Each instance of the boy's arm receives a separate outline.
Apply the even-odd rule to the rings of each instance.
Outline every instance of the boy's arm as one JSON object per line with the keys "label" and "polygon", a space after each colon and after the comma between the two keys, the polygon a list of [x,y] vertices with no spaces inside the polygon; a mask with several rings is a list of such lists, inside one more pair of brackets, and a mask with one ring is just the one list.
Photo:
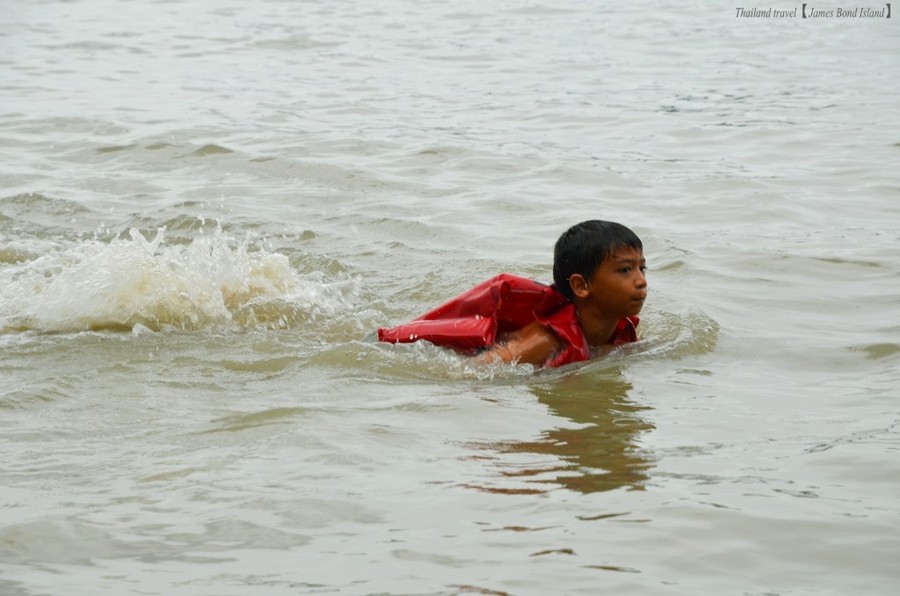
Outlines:
{"label": "boy's arm", "polygon": [[535,366],[542,366],[558,348],[561,341],[548,329],[539,323],[535,322],[523,328],[511,336],[508,340],[489,349],[476,357],[479,363],[487,363],[498,362],[509,363],[513,362],[531,364]]}

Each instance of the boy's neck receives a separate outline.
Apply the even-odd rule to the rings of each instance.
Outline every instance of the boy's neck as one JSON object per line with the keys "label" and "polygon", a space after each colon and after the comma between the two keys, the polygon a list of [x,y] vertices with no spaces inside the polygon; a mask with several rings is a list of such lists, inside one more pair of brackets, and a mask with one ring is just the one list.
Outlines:
{"label": "boy's neck", "polygon": [[615,331],[618,324],[618,319],[612,319],[598,316],[586,309],[577,309],[578,317],[584,335],[589,345],[593,347],[597,347],[608,343]]}

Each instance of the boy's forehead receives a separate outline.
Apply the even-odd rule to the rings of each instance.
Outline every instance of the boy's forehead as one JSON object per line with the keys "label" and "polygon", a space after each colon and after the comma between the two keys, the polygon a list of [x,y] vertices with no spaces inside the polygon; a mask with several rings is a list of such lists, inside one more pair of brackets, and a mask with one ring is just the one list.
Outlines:
{"label": "boy's forehead", "polygon": [[615,261],[616,260],[624,260],[643,259],[644,257],[642,251],[636,248],[625,246],[612,250],[605,260]]}

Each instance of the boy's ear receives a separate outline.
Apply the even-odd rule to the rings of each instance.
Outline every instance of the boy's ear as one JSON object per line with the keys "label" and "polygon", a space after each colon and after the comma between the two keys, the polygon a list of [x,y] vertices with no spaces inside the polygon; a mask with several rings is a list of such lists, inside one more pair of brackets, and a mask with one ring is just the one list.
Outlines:
{"label": "boy's ear", "polygon": [[588,283],[584,276],[576,273],[569,277],[569,285],[574,295],[579,298],[586,298],[590,292],[590,288]]}

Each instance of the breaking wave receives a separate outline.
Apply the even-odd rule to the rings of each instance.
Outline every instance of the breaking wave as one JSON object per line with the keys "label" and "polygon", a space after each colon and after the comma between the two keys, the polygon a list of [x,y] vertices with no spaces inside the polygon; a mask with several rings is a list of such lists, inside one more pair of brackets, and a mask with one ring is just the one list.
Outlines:
{"label": "breaking wave", "polygon": [[293,328],[312,320],[352,310],[360,287],[353,279],[327,280],[320,274],[300,274],[285,255],[230,238],[218,228],[215,233],[184,242],[165,243],[165,226],[148,240],[136,228],[111,240],[81,240],[67,244],[43,244],[37,251],[20,247],[0,262],[0,334],[25,331],[48,332],[73,332],[91,330],[138,331],[221,329],[236,330]]}

